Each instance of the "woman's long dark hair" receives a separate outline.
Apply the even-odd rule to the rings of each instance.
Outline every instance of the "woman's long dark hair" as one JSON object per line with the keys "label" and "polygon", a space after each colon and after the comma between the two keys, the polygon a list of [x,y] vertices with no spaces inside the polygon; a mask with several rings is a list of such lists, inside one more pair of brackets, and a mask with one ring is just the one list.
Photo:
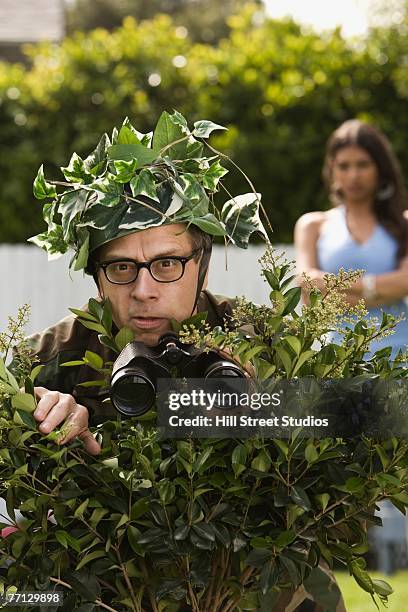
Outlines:
{"label": "woman's long dark hair", "polygon": [[337,128],[328,140],[323,170],[323,177],[327,188],[331,196],[332,203],[336,205],[341,204],[341,194],[333,190],[332,171],[334,158],[340,149],[350,146],[357,146],[365,150],[376,164],[379,176],[379,187],[374,200],[374,212],[378,221],[396,240],[398,244],[397,258],[400,259],[408,254],[408,222],[403,213],[407,206],[407,197],[403,181],[401,168],[388,140],[382,132],[370,125],[355,119],[345,122]]}

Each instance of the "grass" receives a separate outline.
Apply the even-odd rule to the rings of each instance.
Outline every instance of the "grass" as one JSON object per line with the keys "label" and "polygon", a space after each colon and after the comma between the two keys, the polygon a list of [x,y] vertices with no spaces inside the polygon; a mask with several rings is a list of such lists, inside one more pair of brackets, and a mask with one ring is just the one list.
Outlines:
{"label": "grass", "polygon": [[[360,588],[352,576],[345,572],[335,572],[336,578],[343,595],[347,612],[376,612],[377,609],[371,598],[371,596]],[[391,576],[385,576],[377,572],[368,572],[372,578],[382,579],[389,583],[395,592],[389,597],[387,608],[383,607],[381,603],[379,604],[380,612],[402,612],[408,609],[408,570],[397,572]]]}

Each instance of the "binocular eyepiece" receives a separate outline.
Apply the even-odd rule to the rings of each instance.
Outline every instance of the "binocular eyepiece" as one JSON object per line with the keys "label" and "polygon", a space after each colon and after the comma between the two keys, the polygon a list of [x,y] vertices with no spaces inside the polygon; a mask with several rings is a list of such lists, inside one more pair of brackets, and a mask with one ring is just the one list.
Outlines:
{"label": "binocular eyepiece", "polygon": [[158,379],[181,378],[201,378],[205,379],[224,378],[245,378],[245,373],[236,363],[223,358],[215,351],[211,350],[207,352],[197,348],[193,345],[181,343],[177,335],[170,331],[161,337],[157,345],[153,347],[148,347],[137,341],[130,342],[122,351],[113,366],[110,390],[110,398],[115,408],[122,414],[128,417],[140,416],[149,411],[155,403]]}

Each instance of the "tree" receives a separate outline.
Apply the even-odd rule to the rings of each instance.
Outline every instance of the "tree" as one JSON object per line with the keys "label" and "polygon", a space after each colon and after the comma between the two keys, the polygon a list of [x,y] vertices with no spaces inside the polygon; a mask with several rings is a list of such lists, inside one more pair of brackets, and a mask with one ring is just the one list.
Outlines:
{"label": "tree", "polygon": [[[229,29],[227,22],[229,16],[241,10],[248,0],[225,0],[221,3],[217,0],[150,0],[146,2],[142,0],[75,0],[67,6],[67,25],[69,33],[79,30],[90,30],[100,26],[110,30],[119,27],[126,16],[132,16],[139,20],[150,19],[160,13],[167,14],[171,16],[176,24],[185,28],[186,32],[179,30],[181,35],[188,34],[193,41],[215,44],[222,38],[228,35]],[[256,3],[262,6],[262,0],[255,0]]]}

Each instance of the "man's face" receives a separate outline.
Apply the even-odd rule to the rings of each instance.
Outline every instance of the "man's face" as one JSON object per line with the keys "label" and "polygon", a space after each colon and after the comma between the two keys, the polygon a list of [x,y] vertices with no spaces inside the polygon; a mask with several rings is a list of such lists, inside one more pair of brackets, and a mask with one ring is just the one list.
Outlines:
{"label": "man's face", "polygon": [[[113,319],[119,328],[126,326],[135,331],[135,339],[151,346],[156,344],[160,336],[171,329],[170,319],[181,321],[191,315],[196,295],[199,267],[199,261],[192,259],[186,263],[183,276],[177,281],[166,283],[156,282],[147,268],[141,268],[135,281],[125,285],[113,284],[108,281],[102,269],[98,273],[100,293],[103,298],[109,298],[112,305]],[[109,242],[101,248],[99,259],[101,263],[111,260],[132,259],[138,262],[147,262],[158,257],[169,256],[189,256],[193,251],[192,240],[182,223],[148,229],[128,235]]]}

